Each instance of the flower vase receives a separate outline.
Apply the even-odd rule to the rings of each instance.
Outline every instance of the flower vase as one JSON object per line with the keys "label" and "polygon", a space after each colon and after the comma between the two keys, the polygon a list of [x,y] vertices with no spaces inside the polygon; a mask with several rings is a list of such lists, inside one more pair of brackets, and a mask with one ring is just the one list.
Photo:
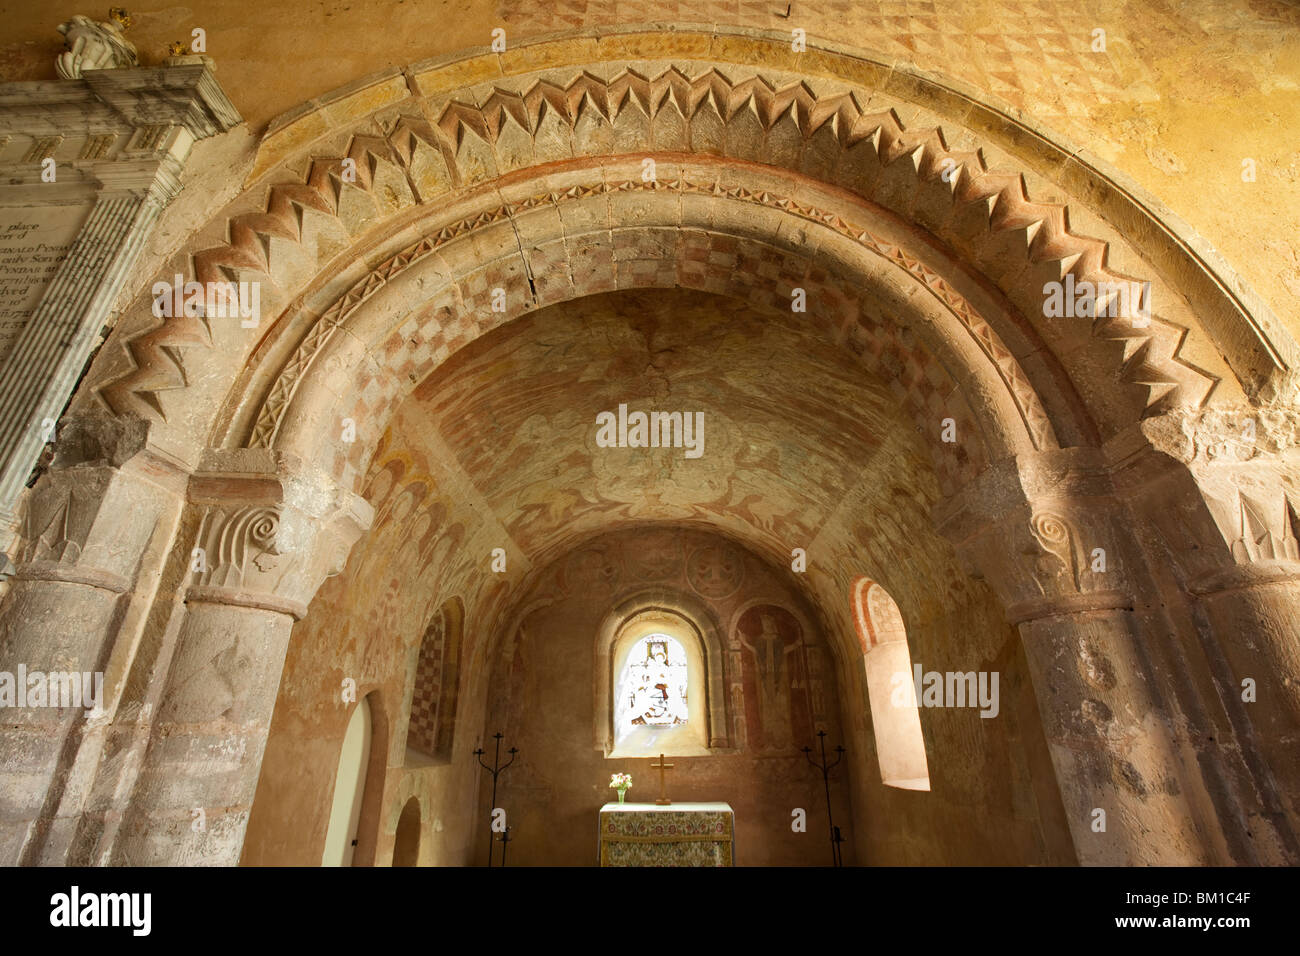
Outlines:
{"label": "flower vase", "polygon": [[618,803],[623,805],[626,791],[626,788],[618,788],[616,791],[618,795]]}

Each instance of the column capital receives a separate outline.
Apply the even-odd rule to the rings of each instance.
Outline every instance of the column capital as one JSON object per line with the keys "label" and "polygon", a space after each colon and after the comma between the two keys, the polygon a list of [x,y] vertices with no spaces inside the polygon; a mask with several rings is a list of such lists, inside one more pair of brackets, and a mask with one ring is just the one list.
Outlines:
{"label": "column capital", "polygon": [[120,593],[130,590],[140,561],[161,517],[183,498],[188,475],[172,463],[157,458],[144,449],[147,422],[134,430],[126,420],[113,422],[116,428],[106,432],[87,421],[71,422],[60,437],[53,466],[24,497],[21,513],[21,536],[17,554],[15,579],[52,580],[83,584]]}
{"label": "column capital", "polygon": [[1071,448],[1008,459],[990,466],[976,480],[936,509],[936,526],[953,543],[962,562],[973,575],[986,578],[1000,594],[1012,624],[1058,614],[1129,607],[1131,587],[1125,569],[1130,559],[1122,545],[1123,506],[1117,499],[1107,463],[1099,449]]}
{"label": "column capital", "polygon": [[1211,519],[1197,525],[1200,540],[1191,542],[1195,553],[1214,559],[1197,561],[1187,585],[1195,594],[1300,579],[1300,455],[1283,458],[1263,458],[1247,461],[1207,463],[1192,467],[1191,476]]}
{"label": "column capital", "polygon": [[1168,553],[1189,590],[1198,594],[1289,580],[1300,576],[1300,413],[1267,408],[1230,406],[1146,423],[1111,443],[1117,488],[1159,529]]}
{"label": "column capital", "polygon": [[192,578],[185,600],[253,607],[289,614],[298,620],[305,616],[308,604],[325,578],[341,571],[353,545],[371,525],[374,508],[357,494],[338,485],[327,474],[306,468],[298,459],[270,450],[209,451],[190,485],[190,501],[203,510],[190,564]]}
{"label": "column capital", "polygon": [[1107,497],[1115,493],[1109,465],[1100,449],[1076,447],[1024,454],[993,463],[955,494],[938,505],[935,510],[936,523],[944,534],[954,541],[967,539],[986,526],[1017,518],[1037,510],[1048,502]]}

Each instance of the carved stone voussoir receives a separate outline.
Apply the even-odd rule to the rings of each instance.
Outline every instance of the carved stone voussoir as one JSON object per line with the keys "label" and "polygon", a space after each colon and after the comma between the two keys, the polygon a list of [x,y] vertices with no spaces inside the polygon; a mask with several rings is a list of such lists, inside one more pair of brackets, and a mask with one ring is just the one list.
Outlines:
{"label": "carved stone voussoir", "polygon": [[[606,80],[580,69],[564,82],[551,75],[504,78],[423,103],[428,116],[370,117],[322,156],[264,167],[273,174],[255,183],[245,202],[228,207],[220,233],[231,239],[193,254],[194,277],[199,282],[219,280],[229,269],[254,267],[288,290],[302,285],[299,273],[317,252],[314,236],[323,229],[357,240],[417,203],[471,194],[473,187],[499,176],[617,152],[663,151],[665,144],[651,135],[656,128],[682,128],[681,146],[724,131],[727,157],[799,170],[807,165],[839,171],[824,181],[907,216],[921,195],[944,195],[951,214],[986,203],[1000,211],[973,236],[939,235],[976,267],[1013,245],[1027,268],[1005,272],[1038,277],[1028,261],[1033,250],[1051,248],[1053,270],[1075,270],[1080,281],[1108,281],[1103,240],[1078,236],[1066,228],[1065,206],[1028,197],[1021,175],[988,168],[976,154],[952,153],[939,128],[905,128],[892,110],[869,111],[863,104],[870,98],[848,86],[819,92],[784,75],[705,68],[654,68],[629,63]],[[768,204],[832,229],[895,262],[940,299],[986,348],[1037,449],[1054,445],[1053,423],[1015,353],[947,282],[903,249],[875,242],[871,232],[831,209],[817,207],[791,196],[669,177],[667,160],[661,182],[607,182],[600,173],[562,193],[551,190],[508,200],[492,190],[480,206],[401,256],[410,260],[451,239],[451,233],[487,228],[534,208],[568,205],[594,191],[725,195],[733,203]],[[1205,403],[1219,378],[1182,355],[1186,330],[1171,321],[1152,322],[1128,316],[1095,328],[1092,349],[1101,359],[1119,339],[1136,358],[1117,371],[1124,383],[1147,390],[1146,411]],[[156,323],[130,316],[118,341],[131,354],[130,364],[92,385],[111,407],[162,416],[158,393],[169,393],[168,403],[184,401],[186,352],[211,346],[194,338],[185,322]],[[254,444],[272,443],[283,404],[274,393],[256,424]],[[1041,281],[1026,281],[1024,287],[1001,290],[1028,314],[1042,309]],[[368,275],[338,308],[345,311],[391,276]],[[933,190],[949,161],[964,170],[957,189]],[[773,136],[790,141],[790,155],[774,156],[762,146]],[[331,333],[331,325],[306,337],[310,349]],[[311,356],[295,355],[287,368],[300,371]],[[1037,239],[1024,242],[1023,223],[1033,221]],[[310,229],[300,214],[313,210]],[[274,392],[284,393],[291,383],[277,383]]]}

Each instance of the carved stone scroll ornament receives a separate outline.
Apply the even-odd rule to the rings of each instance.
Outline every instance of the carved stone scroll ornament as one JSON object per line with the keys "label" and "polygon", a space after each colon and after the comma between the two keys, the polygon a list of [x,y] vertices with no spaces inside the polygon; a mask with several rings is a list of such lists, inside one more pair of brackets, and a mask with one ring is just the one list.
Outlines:
{"label": "carved stone scroll ornament", "polygon": [[1078,536],[1066,519],[1048,512],[1040,512],[1031,518],[1030,529],[1045,554],[1038,558],[1035,575],[1045,595],[1052,593],[1044,583],[1063,578],[1075,593],[1081,590],[1080,557],[1078,553]]}
{"label": "carved stone scroll ornament", "polygon": [[250,584],[255,573],[263,575],[270,574],[292,561],[292,556],[282,555],[282,545],[277,539],[281,517],[277,511],[268,507],[243,507],[230,512],[214,511],[207,516],[205,533],[202,537],[206,544],[201,562],[196,555],[197,584],[242,589],[248,579]]}
{"label": "carved stone scroll ornament", "polygon": [[76,15],[58,27],[58,32],[64,36],[67,49],[56,58],[56,70],[63,79],[80,79],[85,71],[138,66],[136,47],[125,38],[124,31],[131,25],[131,19],[123,8],[114,7],[110,10],[109,19],[98,23],[83,15]]}
{"label": "carved stone scroll ornament", "polygon": [[359,496],[348,494],[329,515],[314,515],[289,505],[213,505],[205,514],[191,559],[192,582],[186,599],[254,607],[290,614],[299,619],[306,615],[306,607],[325,578],[341,572],[353,544],[373,521],[373,509]]}

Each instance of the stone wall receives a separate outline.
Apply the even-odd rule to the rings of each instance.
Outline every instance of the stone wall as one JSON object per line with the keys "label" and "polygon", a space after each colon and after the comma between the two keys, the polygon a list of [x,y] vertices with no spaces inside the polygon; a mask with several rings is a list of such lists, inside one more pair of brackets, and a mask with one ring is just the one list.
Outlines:
{"label": "stone wall", "polygon": [[[726,801],[736,812],[736,861],[738,865],[829,865],[830,855],[822,779],[798,748],[817,745],[815,730],[825,729],[831,746],[841,741],[841,711],[832,652],[803,598],[766,564],[724,538],[696,531],[659,527],[601,535],[541,571],[519,604],[527,609],[492,670],[486,731],[505,733],[504,744],[521,749],[516,762],[502,777],[497,801],[513,827],[508,862],[520,865],[592,865],[596,858],[596,816],[600,806],[617,798],[607,785],[612,772],[631,772],[634,782],[628,801],[653,803],[659,792],[658,772],[650,770],[651,758],[608,758],[594,740],[600,664],[609,660],[596,653],[598,636],[609,613],[633,595],[651,590],[661,606],[676,607],[699,601],[725,636],[722,682],[727,718],[723,726],[710,726],[710,737],[727,743],[706,757],[669,756],[668,795],[675,801]],[[765,712],[756,665],[753,617],[765,613],[780,617],[786,664]],[[833,773],[832,790],[837,824],[851,840],[854,828],[846,763]],[[479,801],[476,855],[485,857],[489,786],[486,780]],[[807,832],[791,831],[793,809],[806,810]]]}
{"label": "stone wall", "polygon": [[[849,752],[831,778],[835,817],[846,839],[845,862],[879,864],[1071,863],[1074,859],[1022,656],[992,597],[918,625],[909,636],[915,660],[932,669],[981,667],[1002,672],[1000,719],[982,720],[976,710],[927,711],[922,720],[935,792],[902,791],[881,784],[860,655],[833,650],[802,596],[773,567],[721,538],[689,530],[632,530],[597,537],[541,574],[520,603],[540,605],[521,618],[516,634],[493,670],[487,730],[500,730],[522,753],[504,777],[498,800],[512,825],[512,863],[586,865],[594,854],[592,831],[597,808],[612,797],[606,786],[612,772],[632,772],[636,784],[627,799],[642,802],[657,796],[658,778],[648,759],[608,758],[590,740],[599,674],[593,672],[593,643],[611,609],[649,583],[671,604],[675,593],[701,597],[688,572],[690,555],[713,550],[735,554],[735,581],[727,595],[704,600],[726,632],[730,747],[708,758],[674,757],[668,791],[675,800],[727,800],[737,812],[737,863],[741,865],[824,865],[828,862],[821,776],[796,749],[818,743],[809,733],[774,750],[765,742],[746,615],[763,604],[791,608],[808,628],[805,638],[822,663],[817,680],[826,710],[815,726],[828,732],[828,749],[843,741]],[[791,833],[791,809],[808,810],[808,833]],[[487,794],[480,792],[478,821],[487,821]],[[479,855],[486,850],[485,834],[478,833]]]}

